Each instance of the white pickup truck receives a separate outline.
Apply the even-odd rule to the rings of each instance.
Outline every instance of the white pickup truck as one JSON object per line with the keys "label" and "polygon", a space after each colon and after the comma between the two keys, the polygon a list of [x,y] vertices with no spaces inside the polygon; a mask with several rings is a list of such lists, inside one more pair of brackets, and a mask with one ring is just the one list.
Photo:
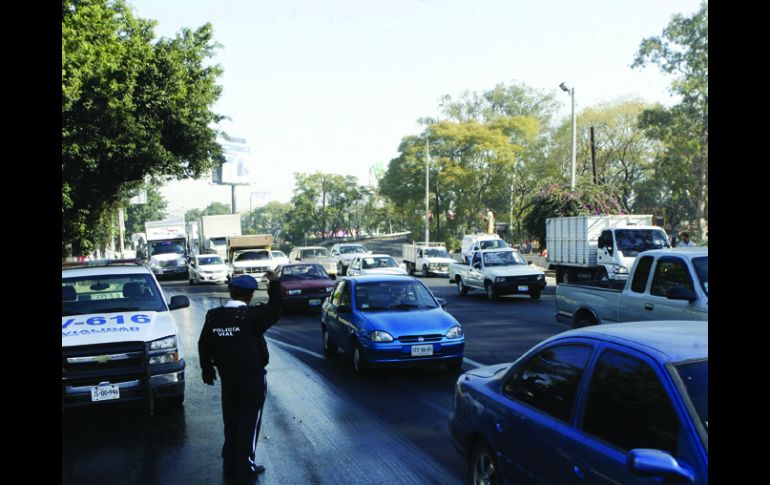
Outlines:
{"label": "white pickup truck", "polygon": [[409,274],[414,275],[416,271],[421,270],[423,276],[429,276],[429,274],[438,274],[446,277],[448,274],[448,269],[449,265],[455,262],[449,255],[443,242],[414,242],[416,243],[402,245],[402,261],[406,266]]}
{"label": "white pickup truck", "polygon": [[[595,324],[647,320],[708,320],[708,248],[677,248],[646,251],[638,255],[623,289],[617,289],[575,284],[561,284],[556,287],[557,320],[570,324],[576,328]],[[612,286],[612,282],[603,282],[607,286]]]}
{"label": "white pickup truck", "polygon": [[544,272],[529,267],[527,261],[515,250],[511,248],[502,248],[477,251],[473,253],[470,264],[454,263],[449,266],[449,281],[456,284],[458,293],[463,297],[472,289],[484,290],[488,300],[493,301],[497,295],[520,294],[528,294],[532,300],[538,300],[546,284]]}

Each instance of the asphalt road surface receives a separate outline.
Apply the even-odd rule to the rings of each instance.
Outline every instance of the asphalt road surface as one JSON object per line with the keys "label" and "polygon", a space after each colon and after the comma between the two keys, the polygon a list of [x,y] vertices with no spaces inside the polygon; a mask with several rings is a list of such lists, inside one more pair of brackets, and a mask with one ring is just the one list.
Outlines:
{"label": "asphalt road surface", "polygon": [[[458,484],[464,481],[467,467],[452,446],[447,426],[451,410],[454,386],[459,374],[442,367],[376,371],[363,379],[354,375],[350,356],[340,353],[332,360],[323,357],[318,314],[288,314],[267,333],[270,356],[267,397],[256,459],[268,469],[254,484]],[[101,408],[66,411],[62,417],[62,484],[110,483],[115,484],[224,484],[219,455],[223,439],[219,380],[214,387],[203,385],[198,364],[197,341],[206,310],[221,304],[227,296],[225,285],[191,286],[181,281],[162,282],[167,298],[181,293],[190,296],[191,307],[175,311],[187,363],[185,404],[181,408],[160,408],[151,416],[144,405],[109,405]],[[555,321],[554,287],[552,279],[539,301],[532,301],[526,296],[508,296],[489,303],[481,291],[461,297],[446,278],[422,278],[438,296],[448,300],[448,309],[463,326],[466,340],[464,371],[478,366],[513,361],[534,344],[569,327]],[[371,249],[399,256],[401,241],[373,243]],[[255,301],[266,301],[265,291],[256,292]]]}

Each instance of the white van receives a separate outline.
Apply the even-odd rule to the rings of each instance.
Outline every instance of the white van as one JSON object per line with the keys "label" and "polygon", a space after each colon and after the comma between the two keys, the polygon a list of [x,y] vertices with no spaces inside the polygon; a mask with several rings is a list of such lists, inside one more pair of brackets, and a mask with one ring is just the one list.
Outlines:
{"label": "white van", "polygon": [[490,249],[506,248],[510,246],[496,234],[476,233],[478,234],[464,235],[461,245],[461,251],[464,264],[469,264],[472,256],[475,251]]}

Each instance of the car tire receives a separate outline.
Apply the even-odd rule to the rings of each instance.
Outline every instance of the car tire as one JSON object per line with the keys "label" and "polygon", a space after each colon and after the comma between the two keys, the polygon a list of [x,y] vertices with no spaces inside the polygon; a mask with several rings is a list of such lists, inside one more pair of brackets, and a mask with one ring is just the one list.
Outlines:
{"label": "car tire", "polygon": [[192,278],[189,278],[189,284],[191,285],[195,285],[196,283],[194,279],[194,278],[190,277]]}
{"label": "car tire", "polygon": [[354,341],[353,345],[352,356],[353,367],[356,374],[362,376],[366,374],[368,370],[368,366],[362,349],[358,341]]}
{"label": "car tire", "polygon": [[428,277],[429,275],[429,273],[427,265],[423,265],[422,269],[422,273],[423,277]]}
{"label": "car tire", "polygon": [[468,466],[468,472],[467,483],[475,485],[499,485],[501,482],[499,474],[501,470],[493,453],[489,451],[489,447],[482,441],[478,441],[474,446]]}
{"label": "car tire", "polygon": [[408,267],[408,273],[410,276],[414,276],[416,271],[415,270],[415,265],[412,263],[407,263]]}
{"label": "car tire", "polygon": [[530,290],[529,294],[530,298],[532,301],[536,301],[540,299],[541,295],[541,290],[539,289],[533,289],[535,290]]}
{"label": "car tire", "polygon": [[496,297],[493,286],[488,280],[485,284],[485,288],[486,296],[488,301],[494,301]]}
{"label": "car tire", "polygon": [[464,284],[461,277],[458,277],[456,281],[457,289],[459,295],[462,296],[466,296],[468,293],[469,289]]}
{"label": "car tire", "polygon": [[326,326],[322,326],[322,341],[323,349],[325,357],[332,358],[337,352],[337,345],[333,342],[332,342]]}
{"label": "car tire", "polygon": [[573,328],[580,328],[595,325],[597,324],[597,321],[590,315],[583,314],[576,318],[573,324]]}

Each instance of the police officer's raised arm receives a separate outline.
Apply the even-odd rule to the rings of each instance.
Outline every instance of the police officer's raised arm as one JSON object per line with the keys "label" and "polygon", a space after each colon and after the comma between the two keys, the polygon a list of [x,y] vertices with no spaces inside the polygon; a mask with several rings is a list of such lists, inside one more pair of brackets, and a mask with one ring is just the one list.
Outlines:
{"label": "police officer's raised arm", "polygon": [[279,283],[277,275],[270,270],[265,275],[269,282],[267,291],[269,298],[267,304],[253,307],[254,311],[258,311],[262,314],[260,318],[254,320],[255,330],[263,333],[279,320],[282,310],[282,297]]}

